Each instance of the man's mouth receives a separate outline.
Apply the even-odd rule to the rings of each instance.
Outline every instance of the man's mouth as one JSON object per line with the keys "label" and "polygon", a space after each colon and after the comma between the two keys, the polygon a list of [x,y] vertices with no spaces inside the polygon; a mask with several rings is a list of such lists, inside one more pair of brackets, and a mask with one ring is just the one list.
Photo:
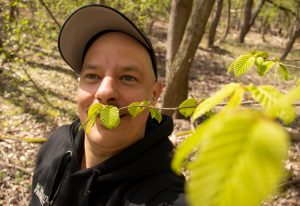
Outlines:
{"label": "man's mouth", "polygon": [[119,112],[120,118],[122,118],[128,115],[129,114],[127,109],[125,107],[124,109],[120,109]]}

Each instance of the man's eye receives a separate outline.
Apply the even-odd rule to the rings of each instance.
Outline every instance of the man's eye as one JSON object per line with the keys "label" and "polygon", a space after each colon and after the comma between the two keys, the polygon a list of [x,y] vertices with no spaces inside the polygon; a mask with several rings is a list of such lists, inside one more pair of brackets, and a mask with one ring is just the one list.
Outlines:
{"label": "man's eye", "polygon": [[100,80],[100,77],[98,75],[94,74],[86,74],[85,76],[84,74],[84,79],[88,82],[94,82]]}
{"label": "man's eye", "polygon": [[123,75],[123,77],[122,75],[120,79],[126,81],[136,81],[138,80],[134,77],[129,75]]}

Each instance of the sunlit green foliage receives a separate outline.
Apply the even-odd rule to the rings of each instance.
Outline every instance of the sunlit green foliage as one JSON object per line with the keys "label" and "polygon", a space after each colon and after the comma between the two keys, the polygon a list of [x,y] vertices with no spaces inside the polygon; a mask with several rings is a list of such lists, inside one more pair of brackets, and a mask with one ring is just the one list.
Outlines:
{"label": "sunlit green foliage", "polygon": [[196,119],[200,117],[204,114],[208,112],[218,104],[222,102],[226,98],[232,95],[232,94],[236,89],[240,87],[240,85],[236,83],[232,83],[225,85],[222,89],[215,93],[216,94],[208,98],[199,104],[196,109],[192,116],[191,120],[194,122]]}
{"label": "sunlit green foliage", "polygon": [[225,110],[235,109],[239,108],[240,104],[241,105],[245,91],[245,88],[244,87],[240,87],[235,90],[235,91],[231,96],[229,100],[224,109]]}
{"label": "sunlit green foliage", "polygon": [[282,101],[282,104],[280,105],[276,102],[280,99],[284,98],[284,95],[272,86],[262,86],[256,87],[252,85],[251,85],[246,88],[251,92],[251,93],[253,97],[256,101],[260,102],[261,104],[264,108],[265,112],[273,117],[276,117],[282,120],[284,123],[289,124],[294,120],[296,116],[296,112],[294,107],[293,106],[294,101],[291,101],[287,103],[283,103],[286,101]]}
{"label": "sunlit green foliage", "polygon": [[119,125],[120,121],[119,111],[118,108],[110,105],[103,105],[103,106],[100,111],[100,118],[101,122],[106,128],[111,129],[117,127]]}
{"label": "sunlit green foliage", "polygon": [[228,69],[228,73],[232,72],[233,71],[236,77],[242,76],[243,75],[247,73],[251,68],[256,67],[256,70],[259,75],[259,76],[263,76],[267,74],[272,69],[278,69],[279,74],[280,74],[283,79],[288,80],[289,76],[287,68],[285,67],[288,67],[278,60],[280,59],[275,58],[272,60],[268,59],[269,55],[268,53],[260,51],[252,51],[248,53],[241,55],[234,61],[229,65]]}
{"label": "sunlit green foliage", "polygon": [[[196,100],[189,100],[183,103],[177,108],[185,116],[193,115],[192,120],[194,121],[220,103],[228,101],[223,111],[215,115],[197,127],[180,147],[176,153],[173,166],[177,171],[188,169],[191,174],[187,187],[189,199],[192,205],[215,206],[256,205],[274,189],[284,175],[282,163],[286,156],[288,144],[287,136],[283,128],[272,120],[277,117],[286,123],[291,123],[296,116],[292,104],[300,98],[300,85],[284,94],[269,86],[245,86],[241,84],[232,83],[225,86],[209,98],[198,105],[194,104]],[[29,51],[34,52],[36,47],[45,48],[51,47],[50,42],[55,42],[57,38],[59,27],[55,25],[47,12],[38,0],[27,1],[17,0],[3,1],[1,17],[3,21],[1,28],[1,39],[6,52],[1,51],[4,58],[19,55],[20,51],[27,55]],[[153,0],[149,1],[142,0],[134,1],[112,0],[114,1],[105,1],[107,5],[113,6],[124,12],[133,20],[138,22],[139,27],[145,30],[153,21],[169,12],[170,0],[164,1]],[[277,59],[269,59],[267,52],[253,51],[240,57],[230,65],[228,72],[234,72],[235,76],[241,76],[254,67],[260,76],[264,76],[273,69],[277,69],[284,79],[289,79],[287,67]],[[82,124],[87,134],[98,119],[106,127],[110,129],[117,127],[120,122],[119,109],[110,105],[104,105],[96,103],[88,110],[88,119]],[[46,3],[60,23],[73,11],[80,6],[99,1],[65,1],[59,0],[54,2],[47,0]],[[152,117],[161,122],[162,116],[158,109],[143,101],[128,106],[128,112],[136,116],[147,107]],[[250,92],[254,100],[258,101],[263,107],[263,112],[256,112],[240,109],[245,92]],[[272,19],[280,20],[283,14],[269,5],[259,15],[266,14],[270,23]],[[296,1],[273,0],[277,3],[292,9],[296,9]],[[191,111],[195,108],[184,108],[182,107],[197,106],[195,112]],[[235,1],[236,5],[241,5],[243,1]],[[191,161],[187,158],[195,152]]]}
{"label": "sunlit green foliage", "polygon": [[151,118],[156,119],[158,122],[159,124],[162,120],[162,115],[158,109],[156,108],[149,107],[149,111],[150,111]]}
{"label": "sunlit green foliage", "polygon": [[[190,98],[182,102],[178,107],[183,109],[179,109],[179,111],[184,117],[188,117],[192,115],[194,113],[195,109],[195,108],[197,105],[197,100],[194,98]],[[187,108],[184,108],[185,107]]]}
{"label": "sunlit green foliage", "polygon": [[151,23],[159,18],[163,16],[167,16],[170,10],[170,6],[171,0],[162,0],[164,1],[156,0],[126,0],[128,1],[120,0],[114,0],[112,1],[107,1],[106,4],[114,7],[125,13],[132,20],[137,23],[138,27],[143,30],[149,30],[148,26],[151,26]]}
{"label": "sunlit green foliage", "polygon": [[[18,56],[29,55],[36,52],[37,48],[49,49],[53,49],[53,42],[57,41],[60,28],[55,22],[46,9],[42,4],[40,0],[33,0],[29,1],[21,0],[5,0],[0,3],[1,8],[0,17],[0,31],[2,46],[0,44],[0,51],[2,58],[10,61],[14,61],[13,57]],[[149,30],[153,22],[158,19],[168,15],[171,0],[164,1],[152,0],[148,1],[142,0],[137,1],[113,0],[108,1],[104,1],[105,5],[112,6],[125,13],[131,20],[135,21],[142,30]],[[97,0],[85,0],[81,1],[77,0],[72,1],[68,0],[59,0],[53,1],[47,0],[43,0],[46,5],[60,25],[61,26],[66,18],[74,11],[80,7],[85,5],[99,3]],[[57,51],[57,47],[53,50]]]}
{"label": "sunlit green foliage", "polygon": [[[276,187],[285,175],[282,164],[287,155],[288,147],[288,137],[284,129],[270,119],[260,113],[249,110],[238,110],[230,113],[225,112],[221,112],[215,115],[201,125],[198,126],[196,130],[177,150],[173,163],[173,167],[178,173],[184,166],[190,171],[191,175],[187,185],[187,193],[191,205],[204,206],[241,206],[239,205],[252,206],[257,205],[271,193],[275,191]],[[187,161],[187,157],[196,150],[196,153],[192,161]]]}
{"label": "sunlit green foliage", "polygon": [[129,105],[128,111],[131,115],[131,116],[135,117],[141,113],[145,108],[145,106],[150,106],[150,102],[149,104],[147,101],[144,101],[140,102],[134,102]]}

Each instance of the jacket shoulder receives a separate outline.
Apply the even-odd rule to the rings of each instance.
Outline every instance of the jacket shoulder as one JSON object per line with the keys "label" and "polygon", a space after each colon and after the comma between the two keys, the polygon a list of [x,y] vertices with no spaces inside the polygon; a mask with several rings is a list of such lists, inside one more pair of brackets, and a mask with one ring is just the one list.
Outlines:
{"label": "jacket shoulder", "polygon": [[183,176],[179,176],[171,171],[156,175],[135,185],[135,187],[131,190],[130,190],[126,199],[127,203],[129,203],[124,205],[140,205],[137,203],[142,203],[151,206],[168,206],[172,205],[177,206],[183,206],[187,205],[186,198],[184,192],[184,188],[185,180]]}
{"label": "jacket shoulder", "polygon": [[70,125],[65,125],[58,128],[52,133],[48,139],[41,147],[38,153],[36,160],[36,165],[35,172],[46,165],[47,164],[51,162],[55,157],[63,152],[63,153],[67,150],[68,144],[67,142],[70,137]]}

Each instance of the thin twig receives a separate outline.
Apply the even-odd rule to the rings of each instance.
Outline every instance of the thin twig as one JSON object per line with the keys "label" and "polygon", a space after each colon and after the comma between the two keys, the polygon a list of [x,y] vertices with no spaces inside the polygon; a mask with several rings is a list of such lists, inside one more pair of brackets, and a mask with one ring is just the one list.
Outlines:
{"label": "thin twig", "polygon": [[280,188],[287,188],[293,186],[300,185],[300,179],[295,179],[293,180],[289,180],[285,182],[280,185]]}
{"label": "thin twig", "polygon": [[279,9],[290,13],[298,19],[299,19],[299,18],[295,12],[294,12],[290,9],[282,6],[276,3],[271,0],[268,0],[266,1],[272,4]]}
{"label": "thin twig", "polygon": [[[135,107],[140,107],[151,108],[159,110],[172,110],[176,111],[180,109],[196,108],[199,105],[195,106],[192,106],[178,107],[161,108],[153,106],[141,105],[136,105],[134,106],[127,106],[119,108],[119,112],[120,110],[121,114],[126,113],[126,110],[130,107],[130,108]],[[240,105],[255,105],[260,104],[259,102],[255,101],[245,101],[240,103],[242,104]],[[217,106],[226,106],[227,104],[227,102],[223,102],[216,105]],[[298,103],[294,103],[293,106],[300,106],[300,102],[296,102]]]}
{"label": "thin twig", "polygon": [[153,106],[145,105],[136,105],[132,106],[127,106],[119,108],[119,110],[121,113],[122,115],[125,111],[126,114],[126,110],[130,107],[130,108],[139,107],[150,108],[160,110],[177,110],[182,109],[195,108],[198,106],[192,106],[178,107],[162,108],[157,107]]}
{"label": "thin twig", "polygon": [[34,143],[43,143],[47,141],[49,139],[42,137],[25,137],[18,139],[19,138],[9,137],[4,137],[0,136],[0,140],[12,140],[18,142]]}
{"label": "thin twig", "polygon": [[49,8],[43,0],[39,0],[42,5],[44,6],[48,13],[54,21],[59,28],[61,28],[61,25],[60,24],[53,14]]}
{"label": "thin twig", "polygon": [[295,60],[280,60],[284,62],[284,61],[289,62],[296,62],[300,61],[300,58],[299,60],[297,59]]}
{"label": "thin twig", "polygon": [[300,67],[298,67],[293,65],[283,64],[287,67],[290,67],[298,69],[300,69]]}

